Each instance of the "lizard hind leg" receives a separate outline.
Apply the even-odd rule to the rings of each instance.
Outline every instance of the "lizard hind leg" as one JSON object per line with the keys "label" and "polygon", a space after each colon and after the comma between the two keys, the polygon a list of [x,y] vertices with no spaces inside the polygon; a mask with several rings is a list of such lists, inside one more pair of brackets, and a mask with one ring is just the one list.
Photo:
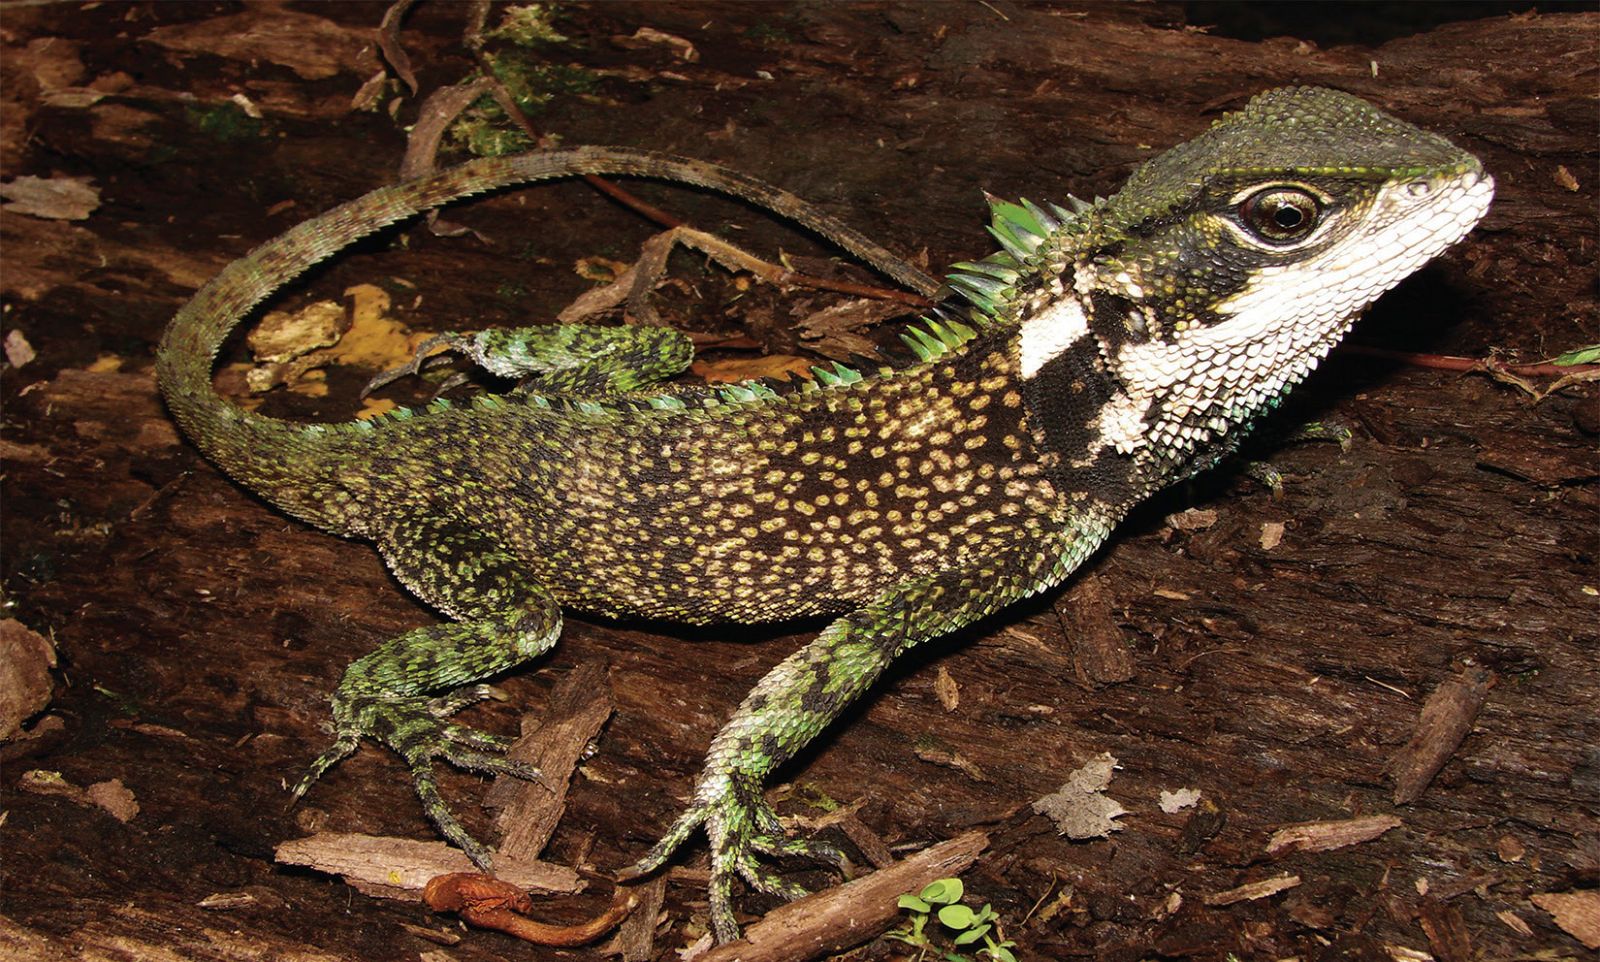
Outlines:
{"label": "lizard hind leg", "polygon": [[921,642],[966,626],[1013,601],[1059,583],[1103,541],[1111,525],[1087,514],[1062,531],[1042,531],[1037,537],[938,572],[910,578],[883,591],[872,602],[830,623],[812,642],[782,661],[761,679],[714,738],[688,806],[649,853],[621,874],[627,879],[657,871],[697,829],[704,827],[711,847],[710,914],[718,942],[737,939],[740,931],[732,909],[732,886],[736,877],[763,891],[793,899],[800,888],[775,876],[758,862],[757,856],[802,854],[838,864],[843,858],[829,846],[789,838],[762,793],[763,780],[827,727],[856,698],[867,690],[895,658]]}
{"label": "lizard hind leg", "polygon": [[710,905],[713,928],[720,943],[739,937],[732,907],[732,885],[737,877],[761,891],[792,898],[802,891],[761,865],[757,856],[803,854],[838,863],[840,856],[829,847],[788,838],[761,792],[764,778],[826,728],[850,702],[867,690],[897,656],[922,641],[970,623],[1012,599],[1059,580],[1070,567],[1062,549],[1047,537],[1041,545],[996,555],[970,565],[911,579],[886,590],[870,604],[832,622],[810,644],[786,658],[764,676],[713,740],[689,806],[648,854],[622,874],[630,878],[656,871],[696,829],[703,827],[711,845]]}
{"label": "lizard hind leg", "polygon": [[560,607],[549,591],[529,578],[517,558],[483,534],[449,520],[408,520],[397,524],[377,539],[382,554],[398,578],[420,597],[456,620],[406,631],[350,665],[332,698],[335,741],[313,764],[292,792],[298,798],[324,772],[353,751],[362,738],[375,739],[400,755],[409,767],[425,812],[445,837],[465,851],[480,867],[488,868],[491,853],[461,826],[441,797],[433,767],[439,759],[469,770],[537,780],[538,770],[504,757],[510,740],[448,721],[457,710],[498,693],[480,682],[536,657],[554,644],[561,630]]}
{"label": "lizard hind leg", "polygon": [[579,324],[557,324],[510,329],[493,329],[470,333],[446,332],[422,343],[410,362],[375,376],[363,392],[368,393],[404,376],[420,373],[435,347],[460,353],[491,374],[506,378],[532,379],[539,392],[605,399],[657,383],[686,370],[693,357],[693,344],[685,334],[668,328],[640,326],[605,327]]}

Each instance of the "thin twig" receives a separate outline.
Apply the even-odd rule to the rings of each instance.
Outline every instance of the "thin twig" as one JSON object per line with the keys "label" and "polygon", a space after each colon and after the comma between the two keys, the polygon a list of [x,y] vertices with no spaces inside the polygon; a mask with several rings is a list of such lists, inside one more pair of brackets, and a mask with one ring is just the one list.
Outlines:
{"label": "thin twig", "polygon": [[[763,261],[766,268],[755,272],[779,284],[831,291],[882,300],[892,300],[918,307],[929,307],[934,302],[915,293],[865,284],[819,277],[789,270]],[[583,179],[597,190],[645,218],[670,229],[691,226],[688,222],[643,200],[628,190],[598,175],[583,175]],[[491,61],[480,47],[473,50],[481,71],[489,82],[497,103],[534,143],[540,144],[543,136],[516,103],[510,92],[494,73]]]}
{"label": "thin twig", "polygon": [[1347,344],[1342,348],[1344,352],[1394,361],[1416,367],[1463,372],[1501,372],[1523,377],[1562,377],[1574,374],[1600,372],[1600,364],[1581,364],[1565,366],[1544,362],[1517,364],[1507,364],[1492,357],[1477,359],[1464,357],[1397,351],[1358,344]]}

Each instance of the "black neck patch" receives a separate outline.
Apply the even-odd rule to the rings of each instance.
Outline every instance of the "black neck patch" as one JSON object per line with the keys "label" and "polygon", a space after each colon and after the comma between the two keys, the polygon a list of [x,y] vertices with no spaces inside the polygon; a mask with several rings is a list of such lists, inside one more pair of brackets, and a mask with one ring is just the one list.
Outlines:
{"label": "black neck patch", "polygon": [[1033,433],[1046,455],[1043,464],[1047,478],[1064,498],[1092,492],[1097,500],[1120,505],[1132,492],[1133,458],[1122,455],[1100,441],[1099,415],[1117,393],[1116,381],[1104,366],[1095,334],[1087,333],[1041,366],[1034,376],[1022,380],[1022,391]]}

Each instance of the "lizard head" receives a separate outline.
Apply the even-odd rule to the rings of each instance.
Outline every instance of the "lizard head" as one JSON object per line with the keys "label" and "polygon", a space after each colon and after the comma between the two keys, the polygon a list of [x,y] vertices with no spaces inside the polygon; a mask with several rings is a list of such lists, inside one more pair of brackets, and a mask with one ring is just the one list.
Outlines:
{"label": "lizard head", "polygon": [[1143,164],[1115,196],[1083,211],[1038,252],[1063,267],[1062,280],[1076,295],[1020,317],[1023,376],[1045,376],[1047,363],[1087,337],[1095,339],[1100,362],[1119,389],[1092,426],[1104,445],[1128,455],[1140,450],[1198,451],[1276,400],[1315,366],[1368,304],[1467,233],[1485,213],[1494,188],[1477,159],[1443,139],[1338,91],[1285,87],[1262,94],[1196,138]]}

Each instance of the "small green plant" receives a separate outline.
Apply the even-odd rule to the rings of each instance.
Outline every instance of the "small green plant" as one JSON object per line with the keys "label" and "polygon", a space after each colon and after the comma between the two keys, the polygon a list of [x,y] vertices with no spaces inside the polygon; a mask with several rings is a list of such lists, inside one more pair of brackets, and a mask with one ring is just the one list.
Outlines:
{"label": "small green plant", "polygon": [[[977,911],[961,903],[965,888],[959,878],[947,878],[934,881],[917,893],[907,893],[899,897],[898,905],[909,913],[908,926],[886,932],[886,937],[918,948],[918,962],[935,953],[944,962],[973,962],[973,958],[957,949],[983,942],[976,950],[975,957],[986,962],[1017,962],[1013,949],[1016,942],[1003,938],[998,917],[989,903]],[[928,922],[936,917],[944,934],[936,936],[929,933]],[[947,942],[951,948],[941,950],[941,944]]]}

